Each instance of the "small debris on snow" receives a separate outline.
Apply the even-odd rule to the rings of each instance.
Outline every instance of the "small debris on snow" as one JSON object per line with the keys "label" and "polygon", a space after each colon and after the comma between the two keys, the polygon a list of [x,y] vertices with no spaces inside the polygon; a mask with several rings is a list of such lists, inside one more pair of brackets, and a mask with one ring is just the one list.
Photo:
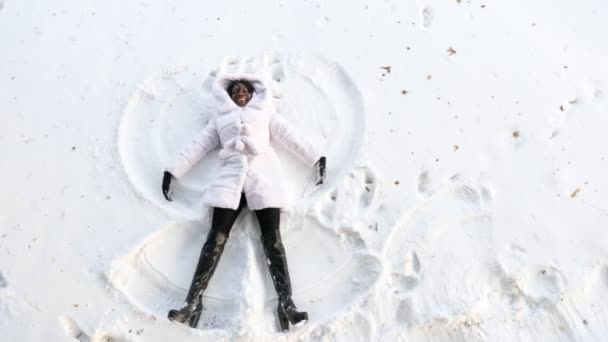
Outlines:
{"label": "small debris on snow", "polygon": [[394,183],[395,185],[399,185],[400,183],[397,179]]}
{"label": "small debris on snow", "polygon": [[560,105],[559,109],[560,107],[560,111],[564,112],[564,106],[562,105]]}
{"label": "small debris on snow", "polygon": [[406,90],[402,90],[401,94],[404,95],[408,94],[408,91]]}
{"label": "small debris on snow", "polygon": [[457,151],[459,149],[459,145],[453,145],[454,151]]}
{"label": "small debris on snow", "polygon": [[581,189],[579,188],[578,187],[575,191],[570,194],[571,199],[572,198],[576,197],[577,193],[579,193]]}
{"label": "small debris on snow", "polygon": [[385,67],[380,67],[381,69],[385,69],[388,74],[392,73],[391,72],[391,66],[383,66]]}
{"label": "small debris on snow", "polygon": [[428,74],[430,75],[427,75],[426,79],[429,80],[433,79],[432,78],[432,75]]}
{"label": "small debris on snow", "polygon": [[449,47],[449,49],[447,51],[450,56],[455,54],[456,53],[456,49],[455,51],[452,47]]}
{"label": "small debris on snow", "polygon": [[520,132],[518,131],[514,131],[513,133],[513,137],[518,138],[520,136]]}

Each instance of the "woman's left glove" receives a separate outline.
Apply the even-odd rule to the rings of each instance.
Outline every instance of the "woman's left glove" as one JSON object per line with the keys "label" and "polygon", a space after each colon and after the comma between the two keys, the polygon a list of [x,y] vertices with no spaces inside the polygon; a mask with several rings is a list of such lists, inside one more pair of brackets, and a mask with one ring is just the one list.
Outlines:
{"label": "woman's left glove", "polygon": [[326,176],[326,158],[327,157],[323,156],[315,163],[315,166],[317,170],[315,182],[316,184],[314,185],[319,185],[324,183]]}
{"label": "woman's left glove", "polygon": [[163,177],[162,186],[162,190],[163,194],[167,201],[172,201],[172,197],[170,192],[170,188],[171,182],[173,177],[172,174],[167,171],[165,171]]}

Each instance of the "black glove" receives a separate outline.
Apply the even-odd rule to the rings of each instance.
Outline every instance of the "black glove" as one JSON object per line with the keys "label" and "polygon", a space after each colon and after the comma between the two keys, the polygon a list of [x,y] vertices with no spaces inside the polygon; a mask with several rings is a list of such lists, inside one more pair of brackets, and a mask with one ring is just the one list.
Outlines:
{"label": "black glove", "polygon": [[166,171],[164,173],[162,184],[162,188],[163,194],[167,201],[172,201],[172,197],[170,192],[170,188],[171,182],[173,177],[170,172]]}
{"label": "black glove", "polygon": [[317,171],[315,182],[316,184],[314,185],[319,185],[324,183],[326,176],[326,157],[322,156],[315,164]]}

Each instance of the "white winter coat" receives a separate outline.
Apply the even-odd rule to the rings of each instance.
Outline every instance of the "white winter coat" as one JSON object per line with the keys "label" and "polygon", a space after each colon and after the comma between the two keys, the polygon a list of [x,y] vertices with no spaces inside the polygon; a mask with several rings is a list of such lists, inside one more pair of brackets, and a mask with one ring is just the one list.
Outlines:
{"label": "white winter coat", "polygon": [[[271,142],[278,142],[312,168],[321,156],[311,144],[295,132],[285,120],[275,113],[269,102],[271,95],[261,79],[250,75],[232,74],[217,78],[213,85],[213,92],[219,103],[219,110],[186,148],[182,150],[173,164],[166,169],[175,177],[180,178],[185,174],[203,157],[210,151],[219,146],[219,169],[216,179],[203,192],[203,203],[209,206],[236,209],[240,201],[241,193],[245,192],[248,208],[255,210],[271,207],[284,207],[287,203],[286,189],[279,159],[272,147]],[[248,80],[254,89],[251,99],[244,108],[237,106],[230,97],[226,90],[232,80]]]}

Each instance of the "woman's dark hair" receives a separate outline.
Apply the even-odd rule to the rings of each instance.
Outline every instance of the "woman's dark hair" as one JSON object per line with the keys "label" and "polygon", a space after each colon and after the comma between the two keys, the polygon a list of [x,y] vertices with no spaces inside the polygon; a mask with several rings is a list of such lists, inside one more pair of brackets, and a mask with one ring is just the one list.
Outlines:
{"label": "woman's dark hair", "polygon": [[253,94],[254,90],[254,89],[250,82],[243,80],[233,80],[229,85],[227,89],[227,91],[230,97],[232,94],[233,87],[237,85],[235,84],[241,83],[245,85],[250,93]]}

